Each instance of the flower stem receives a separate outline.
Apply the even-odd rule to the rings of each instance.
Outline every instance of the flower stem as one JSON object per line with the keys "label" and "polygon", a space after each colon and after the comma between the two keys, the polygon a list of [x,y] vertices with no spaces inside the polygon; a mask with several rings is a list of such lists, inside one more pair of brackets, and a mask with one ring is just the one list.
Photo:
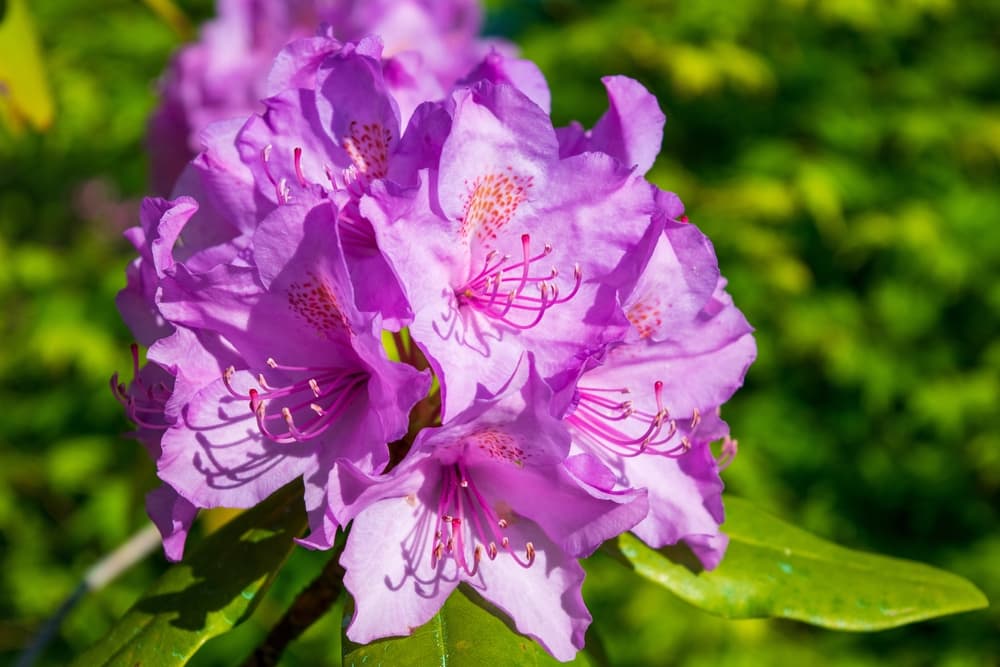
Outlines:
{"label": "flower stem", "polygon": [[342,581],[345,572],[339,563],[339,558],[345,544],[345,540],[338,540],[324,569],[296,598],[278,622],[272,628],[265,639],[243,663],[243,667],[273,667],[278,664],[282,654],[289,644],[296,639],[329,610],[339,596],[343,588]]}

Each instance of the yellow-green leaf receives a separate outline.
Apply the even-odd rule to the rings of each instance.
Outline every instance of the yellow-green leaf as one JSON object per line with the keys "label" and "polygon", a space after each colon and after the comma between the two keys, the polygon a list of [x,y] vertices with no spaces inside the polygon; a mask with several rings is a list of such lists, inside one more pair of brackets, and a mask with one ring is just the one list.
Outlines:
{"label": "yellow-green leaf", "polygon": [[54,115],[54,107],[38,40],[25,0],[6,0],[6,12],[0,22],[0,116],[13,133],[19,133],[26,123],[38,130],[44,130],[51,125]]}
{"label": "yellow-green leaf", "polygon": [[730,497],[726,499],[727,520],[723,528],[730,536],[730,545],[722,564],[712,572],[700,571],[691,554],[677,547],[655,551],[627,532],[617,541],[622,554],[638,574],[665,587],[689,603],[708,612],[734,619],[777,617],[792,619],[831,629],[858,631],[876,631],[945,615],[987,607],[987,599],[973,584],[954,574],[921,563],[851,550],[821,539],[760,510],[745,500]]}

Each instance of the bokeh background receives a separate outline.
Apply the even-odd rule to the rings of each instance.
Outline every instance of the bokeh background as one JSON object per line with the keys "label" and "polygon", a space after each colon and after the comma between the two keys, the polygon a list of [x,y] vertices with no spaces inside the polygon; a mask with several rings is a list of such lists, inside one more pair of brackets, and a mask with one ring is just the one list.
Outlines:
{"label": "bokeh background", "polygon": [[[549,77],[556,123],[593,123],[606,106],[600,75],[625,72],[655,91],[668,117],[664,148],[650,178],[685,199],[691,219],[713,238],[733,295],[756,328],[760,353],[743,389],[724,412],[740,442],[740,456],[725,474],[729,489],[814,532],[853,547],[925,561],[972,579],[994,601],[1000,600],[1000,399],[1000,3],[990,0],[640,0],[630,1],[498,0],[489,3],[488,31],[516,40]],[[131,0],[48,0],[30,4],[56,104],[56,120],[46,133],[0,131],[0,662],[10,661],[94,562],[145,524],[141,498],[154,484],[153,468],[140,447],[120,436],[129,428],[106,383],[113,370],[127,371],[129,337],[112,304],[131,253],[120,232],[132,224],[147,181],[142,137],[159,73],[182,38],[146,4]],[[1000,607],[873,635],[840,634],[782,621],[727,622],[695,610],[598,555],[584,590],[595,619],[588,640],[602,642],[614,665],[1000,665]],[[73,611],[42,663],[58,666],[102,635],[166,565],[157,553]],[[224,666],[238,663],[323,563],[323,555],[299,549],[250,623],[205,647],[195,664]],[[289,649],[284,665],[339,664],[339,619],[333,613]],[[210,0],[177,1],[194,24],[213,13]],[[200,522],[207,531],[226,517],[215,514]]]}

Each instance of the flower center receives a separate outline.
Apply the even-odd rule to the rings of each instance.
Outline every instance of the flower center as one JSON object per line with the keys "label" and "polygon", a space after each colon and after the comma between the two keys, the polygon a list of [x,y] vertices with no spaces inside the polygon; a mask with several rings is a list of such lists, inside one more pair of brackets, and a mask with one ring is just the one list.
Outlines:
{"label": "flower center", "polygon": [[453,556],[459,566],[470,576],[475,574],[484,554],[491,560],[495,559],[500,551],[504,550],[522,567],[531,567],[535,558],[535,548],[531,541],[524,543],[525,555],[523,559],[511,547],[509,538],[503,533],[513,518],[509,509],[491,507],[471,479],[464,464],[459,462],[443,468],[437,514],[439,525],[435,532],[431,557],[431,565],[433,569],[447,554]]}
{"label": "flower center", "polygon": [[530,234],[523,234],[521,238],[522,244],[522,259],[514,262],[509,255],[501,255],[495,250],[489,252],[480,271],[455,292],[459,303],[516,329],[529,329],[540,323],[546,311],[553,306],[567,302],[576,295],[582,282],[582,274],[578,266],[574,266],[574,285],[568,294],[562,296],[557,285],[553,281],[560,275],[556,267],[541,275],[536,274],[537,262],[551,254],[553,248],[547,244],[539,254],[531,255]]}
{"label": "flower center", "polygon": [[[260,372],[257,379],[258,388],[251,388],[246,395],[234,389],[231,382],[236,369],[228,367],[222,377],[232,396],[249,401],[250,410],[254,413],[260,432],[274,442],[285,444],[310,440],[319,436],[329,429],[352,403],[357,394],[367,383],[368,373],[340,368],[305,367],[281,365],[269,357],[266,365],[286,375],[299,375],[303,378],[280,386],[272,386]],[[273,427],[277,424],[284,424],[278,430]]]}
{"label": "flower center", "polygon": [[[678,458],[690,450],[691,444],[687,436],[683,436],[675,446],[669,444],[677,433],[677,424],[663,404],[663,383],[657,380],[654,384],[655,411],[651,412],[637,408],[632,400],[619,400],[614,394],[623,395],[632,393],[626,388],[578,387],[578,401],[575,409],[565,420],[580,440],[592,446],[601,448],[618,456],[631,457],[646,453]],[[701,415],[695,410],[690,426],[691,430],[697,427]]]}

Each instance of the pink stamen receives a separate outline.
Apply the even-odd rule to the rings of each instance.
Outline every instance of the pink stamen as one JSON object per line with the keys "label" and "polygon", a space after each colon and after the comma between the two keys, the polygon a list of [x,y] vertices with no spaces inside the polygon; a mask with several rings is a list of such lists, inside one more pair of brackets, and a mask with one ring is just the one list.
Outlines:
{"label": "pink stamen", "polygon": [[[282,365],[269,358],[266,363],[270,369],[290,374],[310,373],[307,377],[279,386],[273,385],[267,381],[262,372],[257,379],[258,387],[249,389],[246,394],[237,391],[231,382],[236,370],[231,366],[223,372],[223,381],[231,396],[249,401],[249,409],[255,416],[259,429],[264,436],[277,443],[288,444],[310,440],[321,435],[334,424],[357,395],[357,391],[365,386],[369,376],[363,372],[334,368],[317,368]],[[275,430],[270,424],[280,421],[284,426],[283,430]]]}
{"label": "pink stamen", "polygon": [[[116,371],[110,378],[110,386],[112,393],[125,410],[127,418],[141,428],[153,430],[166,430],[169,425],[165,423],[164,410],[171,393],[161,382],[149,387],[144,383],[140,375],[139,349],[137,344],[131,343],[130,348],[133,378],[130,385],[120,381],[119,375]],[[147,417],[160,418],[152,421]]]}
{"label": "pink stamen", "polygon": [[507,520],[499,517],[476,486],[464,464],[460,462],[443,468],[437,511],[440,528],[436,530],[431,549],[431,566],[435,568],[445,553],[452,554],[457,564],[471,577],[477,573],[484,554],[491,560],[496,559],[501,547],[522,567],[531,567],[535,558],[535,549],[531,542],[525,543],[525,558],[520,557],[511,547],[509,539],[502,532],[508,525]]}
{"label": "pink stamen", "polygon": [[301,147],[296,147],[293,152],[294,156],[294,169],[299,183],[305,188],[309,183],[304,176],[301,164],[302,152],[303,152]]}
{"label": "pink stamen", "polygon": [[[637,409],[631,400],[618,402],[603,395],[608,393],[629,394],[628,388],[578,387],[578,403],[575,410],[566,420],[586,442],[622,457],[634,457],[645,453],[676,458],[690,450],[690,442],[685,436],[676,446],[664,447],[676,436],[677,426],[675,419],[671,419],[663,401],[663,381],[656,381],[653,386],[656,411],[652,413]],[[700,421],[700,416],[696,410],[692,422],[692,431]],[[641,429],[637,435],[635,425],[640,425]]]}
{"label": "pink stamen", "polygon": [[[578,265],[574,267],[574,286],[568,295],[561,296],[558,286],[554,282],[560,274],[554,267],[544,275],[532,275],[532,266],[550,254],[553,248],[547,243],[541,253],[531,255],[530,234],[522,234],[522,259],[509,264],[511,257],[492,251],[487,254],[482,269],[455,293],[460,303],[510,327],[523,330],[537,326],[550,308],[571,300],[578,292],[582,283],[582,274]],[[532,284],[538,288],[538,296],[525,293]],[[528,319],[514,318],[515,314],[534,315]]]}
{"label": "pink stamen", "polygon": [[718,469],[720,472],[729,467],[736,457],[738,453],[738,441],[727,435],[723,439],[721,455],[717,461]]}

